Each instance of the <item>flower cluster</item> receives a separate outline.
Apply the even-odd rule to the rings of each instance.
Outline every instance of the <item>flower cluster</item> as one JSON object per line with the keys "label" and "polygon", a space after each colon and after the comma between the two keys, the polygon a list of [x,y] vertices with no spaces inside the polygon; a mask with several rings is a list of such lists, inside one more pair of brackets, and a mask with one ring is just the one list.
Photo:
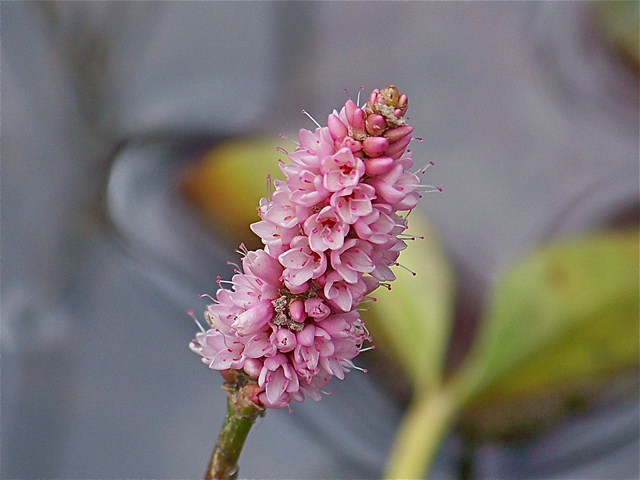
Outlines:
{"label": "flower cluster", "polygon": [[214,303],[208,306],[205,316],[210,329],[197,334],[190,346],[211,369],[240,371],[253,385],[253,402],[262,407],[285,408],[292,399],[302,402],[306,396],[319,401],[321,390],[334,375],[341,380],[353,365],[352,360],[363,348],[364,343],[371,340],[356,308],[376,287],[396,279],[391,269],[405,245],[401,235],[407,227],[407,219],[396,212],[413,210],[419,200],[417,175],[407,171],[413,164],[408,146],[413,128],[405,123],[407,96],[399,93],[394,85],[372,92],[365,105],[361,107],[349,99],[340,111],[329,115],[326,127],[300,131],[298,148],[287,156],[291,163],[279,164],[287,180],[274,182],[275,190],[269,199],[263,198],[258,209],[261,220],[250,226],[266,246],[258,251],[243,250],[242,269],[232,279],[232,290],[219,288]]}

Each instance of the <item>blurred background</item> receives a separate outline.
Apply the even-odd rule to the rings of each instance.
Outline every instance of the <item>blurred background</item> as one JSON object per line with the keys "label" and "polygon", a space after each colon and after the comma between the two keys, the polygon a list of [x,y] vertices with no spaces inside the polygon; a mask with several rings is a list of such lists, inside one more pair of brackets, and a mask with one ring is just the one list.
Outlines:
{"label": "blurred background", "polygon": [[[638,2],[98,2],[2,2],[1,9],[2,98],[1,177],[1,478],[201,478],[226,409],[218,375],[208,370],[187,347],[196,328],[184,311],[205,309],[199,293],[215,293],[217,275],[230,276],[236,241],[224,220],[211,217],[184,193],[185,176],[226,142],[265,138],[282,145],[278,136],[314,126],[300,111],[309,111],[320,123],[350,95],[394,84],[410,97],[409,118],[422,142],[411,143],[417,165],[435,162],[427,181],[444,187],[444,195],[427,195],[419,207],[439,236],[456,277],[455,316],[447,364],[455,368],[467,351],[490,288],[504,269],[526,252],[546,242],[602,229],[638,228]],[[253,428],[240,464],[243,478],[380,478],[410,391],[401,385],[388,385],[393,357],[387,367],[351,373],[344,382],[334,382],[335,395],[293,406],[293,414],[273,410]],[[513,439],[474,436],[472,447],[461,426],[445,438],[430,476],[439,478],[638,478],[639,439],[637,365],[631,365],[623,383],[599,389],[612,394],[577,411],[563,412],[534,433]],[[235,200],[222,190],[211,192],[212,211],[227,209]],[[221,176],[212,180],[228,187],[238,178]]]}

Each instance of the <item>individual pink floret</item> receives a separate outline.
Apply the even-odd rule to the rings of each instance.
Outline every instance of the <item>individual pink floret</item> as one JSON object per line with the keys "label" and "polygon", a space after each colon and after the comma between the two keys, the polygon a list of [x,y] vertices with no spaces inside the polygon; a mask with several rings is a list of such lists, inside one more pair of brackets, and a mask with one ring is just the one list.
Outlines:
{"label": "individual pink floret", "polygon": [[324,273],[327,267],[327,260],[325,255],[312,250],[309,245],[309,237],[305,236],[298,236],[293,239],[290,246],[291,248],[277,258],[284,268],[282,277],[286,285],[299,286],[311,279],[317,278]]}
{"label": "individual pink floret", "polygon": [[298,216],[297,211],[298,207],[291,201],[291,193],[286,182],[275,181],[276,190],[272,196],[271,202],[267,203],[261,212],[261,216],[264,220],[284,228],[289,229],[294,228],[298,223]]}
{"label": "individual pink floret", "polygon": [[334,209],[330,206],[326,206],[318,213],[310,216],[304,223],[304,232],[309,238],[309,245],[312,250],[316,252],[321,253],[327,250],[332,250],[341,248],[344,242],[344,238],[349,230],[349,225],[341,219]]}
{"label": "individual pink floret", "polygon": [[313,207],[321,202],[332,193],[324,187],[324,177],[319,171],[315,172],[298,165],[288,164],[281,164],[281,169],[287,178],[287,183],[291,193],[291,201],[295,204],[302,207]]}
{"label": "individual pink floret", "polygon": [[300,144],[293,153],[288,154],[288,158],[296,165],[309,169],[318,169],[322,160],[327,156],[334,154],[336,150],[334,146],[334,142],[329,128],[325,127],[316,129],[314,133],[307,130],[301,130],[299,134]]}
{"label": "individual pink floret", "polygon": [[360,217],[365,216],[371,213],[373,209],[372,202],[376,197],[375,187],[364,183],[359,184],[351,187],[347,187],[333,194],[330,199],[330,204],[338,214],[343,221],[349,224],[355,223]]}
{"label": "individual pink floret", "polygon": [[365,166],[362,160],[354,155],[348,148],[342,148],[332,156],[323,158],[321,165],[321,171],[323,175],[323,185],[327,191],[333,192],[337,192],[347,187],[352,187],[357,185],[365,171]]}
{"label": "individual pink floret", "polygon": [[332,250],[330,254],[331,265],[336,272],[341,276],[345,282],[355,284],[363,273],[371,273],[375,268],[370,256],[373,250],[373,246],[369,242],[359,241],[354,238],[347,239],[342,248],[336,250]]}

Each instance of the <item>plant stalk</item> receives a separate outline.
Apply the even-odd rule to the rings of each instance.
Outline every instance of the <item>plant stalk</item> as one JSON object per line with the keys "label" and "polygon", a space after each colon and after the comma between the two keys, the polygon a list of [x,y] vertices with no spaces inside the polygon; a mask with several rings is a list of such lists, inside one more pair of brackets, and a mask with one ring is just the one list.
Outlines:
{"label": "plant stalk", "polygon": [[407,412],[404,417],[397,434],[388,462],[384,478],[423,478],[428,472],[443,438],[456,420],[461,409],[468,401],[477,389],[481,376],[476,365],[467,363],[465,367],[461,368],[450,381],[434,389],[425,389],[415,394]]}
{"label": "plant stalk", "polygon": [[264,415],[264,408],[257,406],[246,394],[242,386],[235,383],[231,384],[227,383],[223,387],[227,393],[227,413],[222,428],[215,446],[203,480],[232,480],[237,478],[238,472],[238,460],[247,437],[251,428],[259,416]]}
{"label": "plant stalk", "polygon": [[442,438],[454,418],[457,409],[455,399],[451,398],[447,391],[441,390],[422,396],[417,396],[413,401],[404,417],[396,438],[395,444],[388,463],[384,478],[422,478],[428,470]]}

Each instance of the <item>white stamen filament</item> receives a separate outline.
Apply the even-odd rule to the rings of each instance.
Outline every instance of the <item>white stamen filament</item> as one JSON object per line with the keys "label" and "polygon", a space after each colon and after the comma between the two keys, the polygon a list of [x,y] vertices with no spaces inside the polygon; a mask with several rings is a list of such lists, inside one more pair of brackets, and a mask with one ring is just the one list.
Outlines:
{"label": "white stamen filament", "polygon": [[193,319],[200,330],[200,331],[204,333],[206,332],[195,316],[193,310],[188,310],[186,313]]}
{"label": "white stamen filament", "polygon": [[411,273],[414,277],[415,275],[416,277],[417,273],[411,270],[407,267],[403,265],[398,262],[394,262],[393,265],[396,266],[400,267]]}
{"label": "white stamen filament", "polygon": [[302,113],[306,115],[318,128],[322,128],[322,126],[309,114],[306,110],[302,110]]}

